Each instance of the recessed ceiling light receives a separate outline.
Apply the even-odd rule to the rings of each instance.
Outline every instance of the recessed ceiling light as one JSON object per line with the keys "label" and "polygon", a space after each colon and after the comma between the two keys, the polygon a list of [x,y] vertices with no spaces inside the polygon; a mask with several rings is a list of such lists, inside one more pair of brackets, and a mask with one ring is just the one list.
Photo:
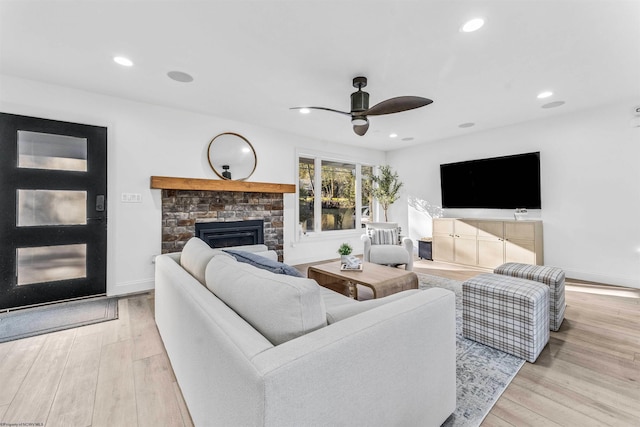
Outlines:
{"label": "recessed ceiling light", "polygon": [[545,109],[558,107],[563,105],[566,103],[563,101],[555,101],[542,105],[541,109],[542,108],[546,108]]}
{"label": "recessed ceiling light", "polygon": [[549,91],[546,91],[539,93],[537,96],[538,99],[542,99],[547,98],[553,95],[553,92]]}
{"label": "recessed ceiling light", "polygon": [[114,61],[120,65],[129,67],[133,66],[133,62],[129,59],[125,57],[121,56],[115,56],[113,59]]}
{"label": "recessed ceiling light", "polygon": [[299,110],[300,114],[308,114],[312,111],[308,108],[300,108]]}
{"label": "recessed ceiling light", "polygon": [[391,138],[396,138],[398,135],[396,133],[392,133],[388,136]]}
{"label": "recessed ceiling light", "polygon": [[466,122],[468,123],[463,123],[457,126],[460,128],[467,128],[471,127],[475,125],[475,123],[471,122]]}
{"label": "recessed ceiling light", "polygon": [[191,82],[194,80],[192,76],[184,72],[178,71],[171,71],[167,73],[168,77],[175,81],[186,83]]}
{"label": "recessed ceiling light", "polygon": [[473,32],[481,28],[484,24],[484,19],[480,18],[475,18],[466,22],[460,29],[461,32]]}

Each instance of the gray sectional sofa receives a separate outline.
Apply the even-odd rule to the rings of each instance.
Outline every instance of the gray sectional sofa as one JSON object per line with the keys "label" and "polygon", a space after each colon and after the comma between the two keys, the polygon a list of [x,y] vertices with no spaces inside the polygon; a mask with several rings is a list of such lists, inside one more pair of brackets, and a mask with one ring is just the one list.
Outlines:
{"label": "gray sectional sofa", "polygon": [[[453,293],[442,289],[405,291],[382,299],[358,302],[322,287],[310,279],[275,273],[272,264],[267,270],[238,260],[227,253],[209,248],[204,242],[194,239],[187,243],[182,253],[165,254],[156,258],[155,318],[158,328],[195,426],[440,426],[454,410],[456,403],[455,302]],[[261,245],[237,248],[274,259],[275,254]]]}

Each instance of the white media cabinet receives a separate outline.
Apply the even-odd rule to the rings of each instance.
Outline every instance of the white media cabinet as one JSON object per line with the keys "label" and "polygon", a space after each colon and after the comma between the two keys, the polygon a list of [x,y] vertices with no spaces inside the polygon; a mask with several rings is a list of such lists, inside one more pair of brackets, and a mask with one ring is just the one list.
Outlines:
{"label": "white media cabinet", "polygon": [[542,220],[515,220],[464,218],[435,218],[433,222],[433,260],[463,264],[492,269],[506,262],[516,262],[537,265],[543,265],[543,243]]}

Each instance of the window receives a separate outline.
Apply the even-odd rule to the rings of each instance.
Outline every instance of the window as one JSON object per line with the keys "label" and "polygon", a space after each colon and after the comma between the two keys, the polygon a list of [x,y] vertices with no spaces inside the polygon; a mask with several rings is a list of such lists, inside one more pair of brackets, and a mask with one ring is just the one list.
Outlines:
{"label": "window", "polygon": [[372,177],[374,173],[374,169],[373,166],[361,166],[361,223],[362,227],[365,227],[366,223],[373,221],[373,197],[371,196],[371,192],[373,185]]}
{"label": "window", "polygon": [[303,233],[314,230],[314,217],[315,195],[315,164],[314,159],[306,158],[299,158],[299,183],[298,187],[299,207],[299,222],[302,228]]}
{"label": "window", "polygon": [[372,212],[371,185],[372,166],[361,165],[353,162],[307,157],[299,157],[299,168],[298,195],[299,199],[298,212],[299,222],[303,233],[348,230],[356,230],[369,220]]}
{"label": "window", "polygon": [[355,210],[356,200],[355,196],[356,166],[353,164],[322,160],[321,175],[321,210],[322,214],[321,231],[334,230],[338,230],[355,229]]}

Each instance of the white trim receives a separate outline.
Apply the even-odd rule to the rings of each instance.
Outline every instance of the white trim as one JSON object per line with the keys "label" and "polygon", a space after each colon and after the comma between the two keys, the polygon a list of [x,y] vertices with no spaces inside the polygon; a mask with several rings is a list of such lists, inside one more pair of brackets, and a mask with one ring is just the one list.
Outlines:
{"label": "white trim", "polygon": [[107,296],[112,296],[128,294],[137,293],[154,289],[155,287],[155,278],[150,278],[148,279],[143,279],[125,282],[118,283],[112,288],[107,290]]}
{"label": "white trim", "polygon": [[[314,160],[314,188],[319,189],[322,187],[321,174],[315,173],[322,170],[322,161],[332,162],[349,163],[354,165],[356,173],[355,211],[356,221],[357,225],[361,224],[361,199],[362,175],[361,170],[362,166],[371,166],[375,174],[378,166],[371,162],[364,162],[354,157],[348,155],[344,156],[332,153],[297,147],[295,150],[295,174],[294,181],[296,184],[296,202],[294,212],[296,222],[296,231],[293,242],[301,243],[307,238],[311,237],[316,238],[332,234],[331,238],[335,238],[335,234],[349,236],[345,233],[354,232],[360,232],[359,228],[345,230],[309,231],[303,236],[299,227],[299,216],[300,210],[298,197],[300,188],[299,170],[300,158],[308,158]],[[321,204],[314,203],[314,227],[317,227],[322,221],[322,211]],[[378,210],[374,201],[374,212]],[[370,216],[375,213],[371,211]]]}
{"label": "white trim", "polygon": [[640,289],[640,280],[638,277],[622,276],[613,276],[604,274],[572,270],[565,270],[565,274],[567,278],[582,280],[599,283],[613,285],[621,286]]}

